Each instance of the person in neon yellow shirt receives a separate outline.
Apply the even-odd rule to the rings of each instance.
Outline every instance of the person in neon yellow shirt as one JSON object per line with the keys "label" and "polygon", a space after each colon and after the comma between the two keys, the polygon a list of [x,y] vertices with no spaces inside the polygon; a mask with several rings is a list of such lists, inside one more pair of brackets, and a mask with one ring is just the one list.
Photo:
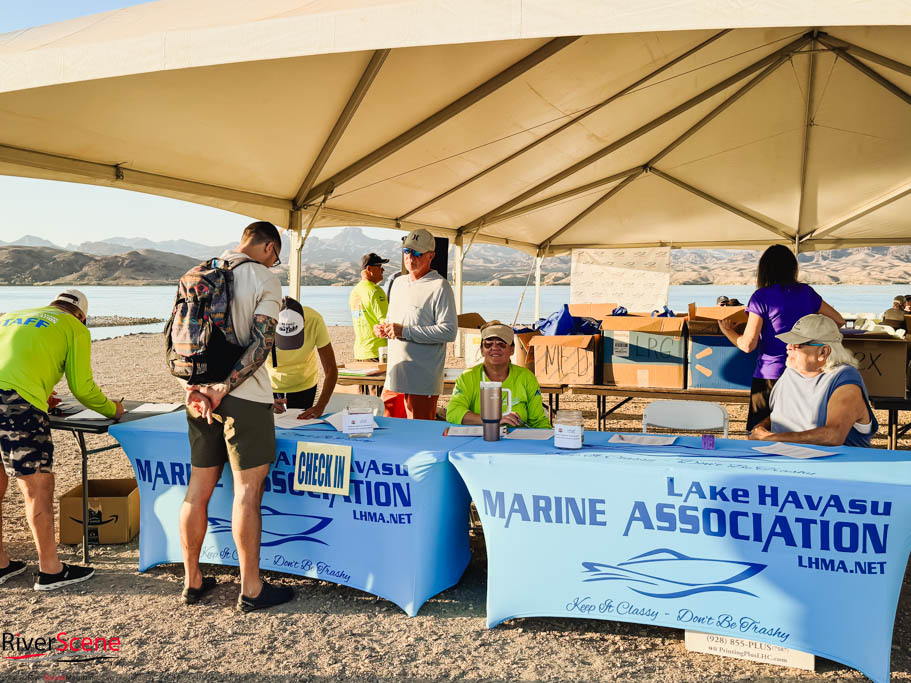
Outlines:
{"label": "person in neon yellow shirt", "polygon": [[[305,409],[304,418],[316,418],[322,415],[335,388],[338,376],[338,370],[327,327],[321,315],[313,309],[302,305],[291,297],[283,297],[275,337],[275,345],[266,363],[274,398],[274,411],[281,413],[287,408]],[[323,367],[324,383],[318,401],[315,397],[319,374],[318,362]]]}
{"label": "person in neon yellow shirt", "polygon": [[[54,496],[53,452],[48,411],[61,401],[53,396],[53,388],[65,373],[70,390],[82,404],[110,418],[119,419],[124,411],[122,403],[109,400],[93,381],[90,357],[92,340],[86,327],[87,299],[80,290],[70,289],[59,293],[49,306],[13,312],[0,316],[0,452],[4,466],[0,471],[0,502],[6,494],[9,475],[15,476],[25,502],[26,516],[37,546],[39,571],[33,588],[40,591],[51,590],[89,579],[94,573],[93,568],[63,564],[56,550],[53,506]],[[26,563],[10,559],[2,543],[2,526],[0,526],[0,584],[25,570]]]}
{"label": "person in neon yellow shirt", "polygon": [[353,289],[349,297],[349,303],[355,335],[354,355],[356,360],[379,360],[379,349],[387,347],[387,340],[374,334],[374,326],[386,319],[389,303],[386,294],[378,284],[383,278],[383,265],[389,261],[372,252],[363,256],[361,262],[361,280]]}
{"label": "person in neon yellow shirt", "polygon": [[[463,372],[459,377],[448,405],[446,417],[447,421],[455,424],[482,425],[480,414],[480,381],[501,381],[503,388],[511,390],[513,406],[504,405],[501,423],[511,426],[525,426],[533,428],[552,428],[544,409],[539,384],[534,374],[525,368],[511,364],[510,360],[515,350],[513,329],[496,321],[492,321],[481,328],[481,351],[483,362]],[[507,393],[503,391],[503,400],[507,402]]]}

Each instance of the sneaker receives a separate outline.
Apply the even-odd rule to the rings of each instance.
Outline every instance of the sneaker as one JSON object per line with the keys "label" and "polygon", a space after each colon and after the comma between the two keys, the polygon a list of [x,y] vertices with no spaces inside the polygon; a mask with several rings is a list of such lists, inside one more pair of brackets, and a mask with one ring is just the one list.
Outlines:
{"label": "sneaker", "polygon": [[44,573],[39,571],[36,576],[36,580],[34,584],[34,590],[39,591],[50,591],[90,579],[94,574],[94,568],[63,563],[63,570],[55,574]]}
{"label": "sneaker", "polygon": [[27,567],[26,563],[21,561],[10,560],[8,566],[0,569],[0,585],[1,585],[11,578],[24,572]]}
{"label": "sneaker", "polygon": [[244,612],[249,612],[261,609],[264,609],[288,602],[294,598],[294,590],[289,586],[272,585],[263,580],[261,592],[257,597],[251,598],[240,594],[238,601],[238,609]]}

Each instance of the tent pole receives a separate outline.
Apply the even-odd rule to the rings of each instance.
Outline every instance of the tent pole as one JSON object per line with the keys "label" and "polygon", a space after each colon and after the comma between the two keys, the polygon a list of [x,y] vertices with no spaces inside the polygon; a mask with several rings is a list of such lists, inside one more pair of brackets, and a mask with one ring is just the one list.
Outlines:
{"label": "tent pole", "polygon": [[[464,255],[463,240],[462,236],[457,236],[454,242],[455,248],[454,254],[455,266],[454,278],[455,280],[455,301],[457,314],[461,314],[464,312],[463,307],[463,263]],[[463,344],[462,334],[459,332],[456,337],[454,354],[461,357]]]}
{"label": "tent pole", "polygon": [[299,210],[291,210],[289,220],[289,230],[291,238],[291,244],[289,264],[289,295],[296,300],[300,301],[301,273],[301,253],[303,245],[303,241],[301,232],[302,226],[302,212]]}
{"label": "tent pole", "polygon": [[535,289],[534,312],[535,322],[541,318],[541,303],[540,299],[541,291],[541,281],[543,254],[539,251],[535,258]]}

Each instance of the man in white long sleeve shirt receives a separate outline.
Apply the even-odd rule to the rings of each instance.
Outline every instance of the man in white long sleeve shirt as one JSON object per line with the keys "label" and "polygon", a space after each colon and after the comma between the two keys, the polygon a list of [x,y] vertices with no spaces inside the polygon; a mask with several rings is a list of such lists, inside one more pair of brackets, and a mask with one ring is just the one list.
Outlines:
{"label": "man in white long sleeve shirt", "polygon": [[396,279],[392,287],[386,322],[375,325],[375,335],[389,339],[387,375],[382,397],[385,404],[385,417],[435,420],[437,400],[442,388],[447,343],[454,341],[458,330],[454,295],[448,281],[430,267],[434,256],[435,240],[427,230],[418,229],[404,237],[402,251],[409,276]]}

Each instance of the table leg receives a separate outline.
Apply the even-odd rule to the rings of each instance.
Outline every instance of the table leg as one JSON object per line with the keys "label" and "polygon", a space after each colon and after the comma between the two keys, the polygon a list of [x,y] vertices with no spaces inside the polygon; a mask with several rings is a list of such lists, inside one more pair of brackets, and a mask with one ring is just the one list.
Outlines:
{"label": "table leg", "polygon": [[89,561],[88,538],[88,454],[83,433],[81,432],[76,432],[76,436],[81,453],[82,467],[81,466],[82,484],[82,505],[83,527],[83,563],[87,565]]}
{"label": "table leg", "polygon": [[890,408],[888,412],[888,449],[893,450],[897,449],[898,429],[898,409]]}

